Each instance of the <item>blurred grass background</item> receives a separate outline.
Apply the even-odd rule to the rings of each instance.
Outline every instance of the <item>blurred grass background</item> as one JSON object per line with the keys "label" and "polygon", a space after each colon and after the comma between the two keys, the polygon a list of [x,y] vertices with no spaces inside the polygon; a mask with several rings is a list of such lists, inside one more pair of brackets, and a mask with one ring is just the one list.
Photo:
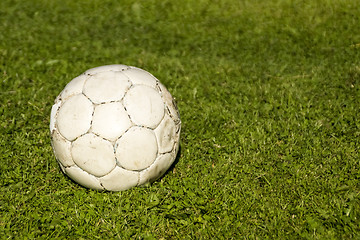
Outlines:
{"label": "blurred grass background", "polygon": [[[360,237],[360,190],[359,147],[360,125],[359,119],[360,93],[360,8],[357,0],[262,0],[184,1],[178,2],[166,0],[133,1],[3,0],[0,4],[0,187],[0,237],[4,239],[51,239],[55,238],[94,239],[103,238],[118,239],[242,239],[347,239]],[[82,188],[61,173],[52,152],[48,131],[50,109],[55,98],[69,81],[89,68],[116,63],[137,66],[150,72],[165,84],[177,101],[182,120],[181,153],[179,161],[165,177],[149,186],[116,193],[102,193]]]}

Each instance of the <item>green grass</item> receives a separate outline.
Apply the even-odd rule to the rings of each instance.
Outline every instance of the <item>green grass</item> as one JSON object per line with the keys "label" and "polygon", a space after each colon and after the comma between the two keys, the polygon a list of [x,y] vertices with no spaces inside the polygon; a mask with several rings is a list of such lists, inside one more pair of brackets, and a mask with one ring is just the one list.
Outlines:
{"label": "green grass", "polygon": [[[225,0],[221,1],[199,0],[172,1],[168,0],[126,1],[95,0],[91,1],[1,0],[0,8],[0,239],[52,239],[56,238],[93,239],[248,239],[360,239],[360,233],[360,31],[360,8],[357,0]],[[88,190],[74,183],[61,173],[52,152],[48,130],[50,110],[54,99],[70,80],[90,67],[119,63],[140,67],[152,73],[164,83],[177,100],[182,120],[181,155],[177,164],[165,177],[149,186],[116,193]]]}

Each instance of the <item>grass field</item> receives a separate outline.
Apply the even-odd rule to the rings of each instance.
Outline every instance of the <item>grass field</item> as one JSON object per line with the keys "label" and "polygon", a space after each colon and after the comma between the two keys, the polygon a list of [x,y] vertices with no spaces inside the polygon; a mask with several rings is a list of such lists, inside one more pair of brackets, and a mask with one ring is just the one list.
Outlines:
{"label": "grass field", "polygon": [[[358,0],[218,0],[195,0],[173,1],[168,0],[126,1],[95,0],[89,1],[1,0],[0,8],[0,239],[303,239],[360,239],[360,27],[360,6]],[[181,154],[178,162],[167,175],[150,186],[134,188],[123,192],[99,192],[82,188],[61,173],[52,152],[48,130],[50,110],[55,98],[70,80],[91,67],[119,63],[140,67],[154,74],[170,91],[177,101],[182,121]]]}

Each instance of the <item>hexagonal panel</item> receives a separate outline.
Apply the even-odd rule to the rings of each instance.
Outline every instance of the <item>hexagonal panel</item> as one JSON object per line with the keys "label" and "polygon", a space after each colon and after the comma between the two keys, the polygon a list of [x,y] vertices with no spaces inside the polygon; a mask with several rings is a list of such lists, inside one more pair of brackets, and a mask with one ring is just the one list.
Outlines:
{"label": "hexagonal panel", "polygon": [[79,184],[85,187],[96,190],[104,190],[102,186],[100,184],[99,180],[95,177],[84,171],[78,167],[76,166],[70,166],[72,167],[65,168],[65,173],[72,179]]}
{"label": "hexagonal panel", "polygon": [[92,132],[93,132],[111,141],[114,141],[122,135],[127,129],[131,127],[132,123],[129,118],[128,115],[123,106],[120,102],[114,102],[112,103],[108,103],[99,105],[95,107],[92,124]]}
{"label": "hexagonal panel", "polygon": [[60,100],[56,102],[55,103],[52,107],[51,110],[50,118],[50,122],[49,126],[50,128],[50,132],[54,132],[53,131],[55,128],[56,116],[57,112],[60,107],[62,102]]}
{"label": "hexagonal panel", "polygon": [[180,121],[180,117],[178,109],[172,96],[165,86],[159,82],[158,85],[162,95],[162,97],[166,105],[170,115],[174,120],[175,122],[176,123]]}
{"label": "hexagonal panel", "polygon": [[82,169],[95,176],[100,177],[105,175],[114,169],[116,164],[114,150],[112,144],[108,141],[101,138],[91,133],[84,135],[73,142],[71,151],[72,153],[73,161]]}
{"label": "hexagonal panel", "polygon": [[148,72],[141,69],[135,67],[131,67],[131,68],[125,71],[124,72],[125,75],[129,77],[130,81],[135,85],[135,84],[144,85],[154,88],[156,88],[157,79],[151,74]]}
{"label": "hexagonal panel", "polygon": [[136,125],[145,126],[151,128],[155,128],[159,124],[162,119],[164,115],[164,104],[160,95],[156,90],[150,87],[142,85],[134,85],[126,94],[124,98],[124,105],[126,109],[129,114],[131,119]]}
{"label": "hexagonal panel", "polygon": [[139,180],[139,172],[129,171],[117,166],[115,169],[108,174],[100,178],[99,179],[99,180],[105,189],[111,191],[120,191],[128,189],[137,185]]}
{"label": "hexagonal panel", "polygon": [[67,140],[72,141],[78,137],[85,133],[89,130],[91,122],[93,110],[94,108],[92,103],[82,94],[78,94],[69,98],[60,108],[57,116],[56,125],[59,131]]}
{"label": "hexagonal panel", "polygon": [[108,65],[92,68],[84,72],[86,73],[83,74],[92,75],[102,72],[111,71],[123,71],[127,69],[130,69],[130,67],[126,65],[116,64],[112,65]]}
{"label": "hexagonal panel", "polygon": [[119,165],[124,168],[128,170],[140,170],[144,169],[148,167],[153,163],[156,158],[158,150],[156,137],[153,131],[149,129],[140,127],[131,127],[116,143],[116,157]]}
{"label": "hexagonal panel", "polygon": [[65,167],[67,167],[75,164],[72,159],[71,152],[71,142],[67,140],[63,137],[57,131],[53,131],[51,141],[55,156],[58,161]]}
{"label": "hexagonal panel", "polygon": [[66,100],[68,97],[82,93],[84,84],[87,78],[88,80],[89,76],[83,74],[79,76],[70,81],[65,87],[63,91],[61,92],[60,96],[62,100]]}
{"label": "hexagonal panel", "polygon": [[172,151],[175,141],[176,130],[176,126],[174,122],[166,113],[163,119],[159,125],[154,131],[158,141],[159,147],[159,153],[164,153]]}
{"label": "hexagonal panel", "polygon": [[165,153],[167,154],[162,154],[158,156],[158,157],[153,164],[148,168],[140,172],[140,178],[139,185],[142,185],[148,182],[152,182],[159,178],[160,177],[166,172],[173,162],[175,158],[174,159],[173,153]]}
{"label": "hexagonal panel", "polygon": [[98,104],[108,102],[121,100],[130,86],[132,84],[128,81],[128,77],[121,72],[108,71],[106,72],[100,72],[93,75],[86,81],[83,89],[83,93],[93,102]]}

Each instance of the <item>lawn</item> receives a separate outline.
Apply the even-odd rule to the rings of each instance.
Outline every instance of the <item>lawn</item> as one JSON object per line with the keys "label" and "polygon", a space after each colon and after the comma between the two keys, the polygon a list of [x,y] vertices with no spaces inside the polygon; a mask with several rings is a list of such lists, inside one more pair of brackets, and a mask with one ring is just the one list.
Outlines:
{"label": "lawn", "polygon": [[[127,1],[95,0],[90,1],[56,0],[0,0],[0,239],[294,239],[360,239],[360,229],[360,6],[358,0],[193,0],[173,1],[167,0]],[[49,124],[50,110],[55,98],[69,81],[89,68],[116,63],[140,67],[152,73],[168,88],[177,101],[182,121],[181,150],[178,161],[165,176],[151,185],[120,192],[99,192],[81,187],[62,174],[54,157],[50,143]]]}

